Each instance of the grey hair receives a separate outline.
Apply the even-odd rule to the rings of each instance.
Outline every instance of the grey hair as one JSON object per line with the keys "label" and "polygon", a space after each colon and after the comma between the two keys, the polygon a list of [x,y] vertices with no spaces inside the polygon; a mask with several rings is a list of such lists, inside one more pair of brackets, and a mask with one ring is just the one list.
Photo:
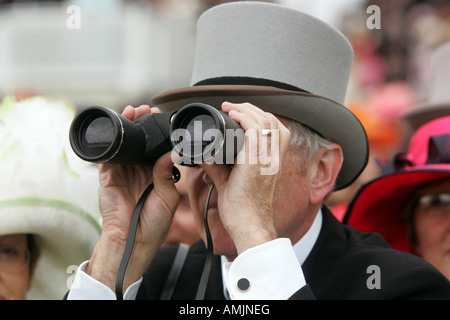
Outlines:
{"label": "grey hair", "polygon": [[290,146],[293,152],[298,152],[301,163],[299,170],[300,172],[304,173],[309,165],[311,161],[318,153],[322,148],[332,149],[332,142],[318,134],[318,133],[294,120],[288,120],[287,127],[291,133],[291,137]]}

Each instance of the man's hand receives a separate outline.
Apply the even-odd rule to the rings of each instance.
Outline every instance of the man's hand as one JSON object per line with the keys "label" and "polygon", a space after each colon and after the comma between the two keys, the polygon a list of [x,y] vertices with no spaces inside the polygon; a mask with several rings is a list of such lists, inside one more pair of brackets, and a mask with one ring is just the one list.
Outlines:
{"label": "man's hand", "polygon": [[[153,166],[141,166],[106,164],[99,165],[100,193],[100,207],[103,221],[102,233],[87,267],[87,273],[113,290],[115,289],[115,281],[118,269],[124,250],[132,213],[140,197],[146,188],[153,182],[154,188],[148,197],[142,210],[137,230],[133,253],[129,263],[124,283],[124,289],[141,277],[150,263],[154,255],[164,240],[171,223],[179,199],[179,195],[173,181],[173,163],[169,152],[159,158]],[[157,109],[152,109],[148,106],[141,106],[135,109],[129,106],[121,114],[133,122],[144,114],[161,111]]]}
{"label": "man's hand", "polygon": [[[289,131],[275,116],[260,109],[248,103],[239,104],[223,103],[222,108],[231,118],[239,123],[246,133],[245,145],[238,155],[233,168],[225,165],[211,164],[213,165],[201,164],[202,168],[213,181],[218,193],[218,204],[221,221],[234,243],[239,254],[250,248],[275,239],[277,235],[274,220],[278,193],[279,173],[284,156],[288,148],[291,135]],[[279,169],[271,174],[262,174],[265,168],[270,165]],[[265,164],[261,162],[261,155],[269,156],[271,163]],[[267,129],[271,129],[271,135],[264,135]],[[272,148],[272,144],[277,144],[276,148]]]}

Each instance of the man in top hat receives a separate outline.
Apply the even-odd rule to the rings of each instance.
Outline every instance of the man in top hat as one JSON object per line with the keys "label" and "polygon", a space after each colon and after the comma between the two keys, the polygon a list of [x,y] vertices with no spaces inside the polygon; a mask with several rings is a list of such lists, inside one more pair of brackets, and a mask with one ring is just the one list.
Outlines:
{"label": "man in top hat", "polygon": [[[192,245],[183,257],[175,247],[165,247],[158,251],[170,224],[178,197],[172,178],[172,161],[170,153],[160,157],[153,168],[107,165],[100,166],[100,201],[103,219],[103,232],[90,260],[80,267],[75,280],[79,285],[69,290],[68,299],[115,298],[116,278],[126,241],[131,213],[146,186],[153,180],[154,188],[145,202],[138,226],[134,248],[124,281],[124,299],[196,299],[353,299],[450,298],[450,286],[446,278],[422,259],[391,249],[381,237],[373,234],[366,235],[339,223],[322,203],[332,191],[349,185],[365,167],[368,154],[367,138],[364,129],[354,115],[342,105],[352,61],[352,48],[342,34],[319,20],[296,10],[277,5],[258,2],[235,2],[214,7],[199,18],[196,56],[191,86],[163,93],[151,101],[163,111],[176,110],[191,102],[206,103],[224,111],[247,132],[258,132],[257,148],[249,148],[247,139],[242,150],[252,150],[246,156],[241,152],[233,166],[204,163],[186,170],[190,203],[202,240]],[[268,164],[243,162],[259,149],[269,148],[273,144],[277,145],[278,154],[271,154],[271,163],[280,170],[263,176],[260,171]],[[124,109],[123,116],[133,120],[157,109],[142,107]],[[372,284],[371,273],[374,265],[381,270],[381,286]],[[207,229],[202,219],[210,187],[214,185],[207,211]],[[211,274],[202,278],[204,266]],[[204,247],[215,250],[212,258]]]}

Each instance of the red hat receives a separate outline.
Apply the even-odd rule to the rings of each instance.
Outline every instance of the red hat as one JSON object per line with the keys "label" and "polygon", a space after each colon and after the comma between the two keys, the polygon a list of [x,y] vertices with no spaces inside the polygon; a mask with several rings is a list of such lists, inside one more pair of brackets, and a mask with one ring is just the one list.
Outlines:
{"label": "red hat", "polygon": [[382,166],[382,175],[363,186],[350,204],[343,221],[344,223],[364,232],[376,232],[382,235],[389,244],[395,249],[413,253],[409,239],[408,228],[404,214],[406,208],[418,187],[431,182],[444,179],[450,179],[450,115],[429,122],[420,127],[412,136],[406,154],[398,154]]}

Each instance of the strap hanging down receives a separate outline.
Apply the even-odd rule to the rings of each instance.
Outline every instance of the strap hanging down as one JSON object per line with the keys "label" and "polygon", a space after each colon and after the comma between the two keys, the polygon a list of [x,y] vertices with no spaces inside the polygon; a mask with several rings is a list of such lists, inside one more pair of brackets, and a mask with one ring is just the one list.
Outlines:
{"label": "strap hanging down", "polygon": [[189,250],[189,246],[185,244],[181,243],[178,247],[176,255],[170,271],[164,287],[160,297],[161,300],[170,300],[172,296],[180,274],[183,267]]}

